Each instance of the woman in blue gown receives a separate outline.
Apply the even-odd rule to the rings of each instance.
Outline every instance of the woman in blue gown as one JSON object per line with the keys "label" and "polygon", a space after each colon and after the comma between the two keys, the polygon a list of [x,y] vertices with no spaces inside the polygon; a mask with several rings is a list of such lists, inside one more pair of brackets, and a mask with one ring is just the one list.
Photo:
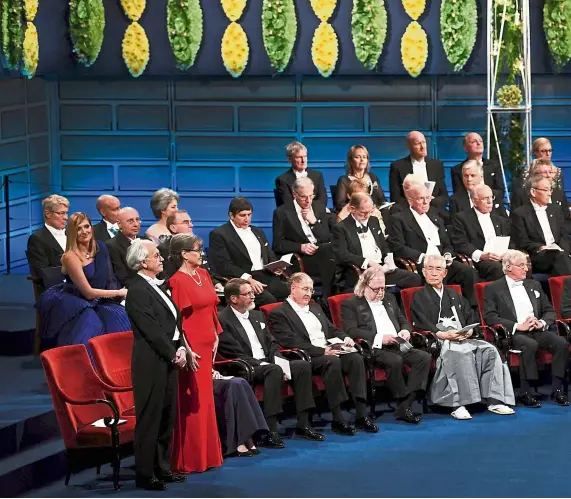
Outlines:
{"label": "woman in blue gown", "polygon": [[130,322],[124,308],[120,303],[126,295],[126,289],[120,289],[114,276],[106,245],[94,239],[91,221],[85,213],[77,212],[70,217],[66,231],[67,239],[66,250],[62,257],[62,272],[67,279],[64,283],[51,287],[42,294],[36,304],[40,317],[40,329],[42,337],[55,339],[58,346],[77,344],[87,345],[89,339],[107,333],[131,330]]}

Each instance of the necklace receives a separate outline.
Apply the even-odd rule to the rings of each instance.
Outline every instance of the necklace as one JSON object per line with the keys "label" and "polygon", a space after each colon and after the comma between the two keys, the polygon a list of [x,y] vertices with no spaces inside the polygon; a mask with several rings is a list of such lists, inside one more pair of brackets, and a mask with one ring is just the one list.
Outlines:
{"label": "necklace", "polygon": [[91,256],[89,252],[86,252],[85,255],[85,259],[89,260],[90,258],[91,260]]}
{"label": "necklace", "polygon": [[195,273],[198,277],[198,281],[189,271],[188,274],[196,284],[200,287],[202,287],[202,283],[203,284],[200,277],[200,273],[199,275],[196,271]]}

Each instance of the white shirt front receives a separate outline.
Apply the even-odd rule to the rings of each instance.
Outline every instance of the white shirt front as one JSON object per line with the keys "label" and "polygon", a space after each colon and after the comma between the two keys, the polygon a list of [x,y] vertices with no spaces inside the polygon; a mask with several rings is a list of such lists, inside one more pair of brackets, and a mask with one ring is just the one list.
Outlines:
{"label": "white shirt front", "polygon": [[[251,271],[262,270],[264,266],[263,263],[261,245],[255,234],[253,232],[249,226],[247,229],[238,228],[232,221],[231,224],[244,244],[246,248],[251,261],[252,261],[252,266]],[[241,278],[246,278],[245,275]]]}
{"label": "white shirt front", "polygon": [[317,239],[314,235],[309,225],[302,215],[302,209],[297,202],[297,200],[294,200],[294,206],[303,231],[310,243],[317,244]]}
{"label": "white shirt front", "polygon": [[247,311],[242,314],[232,307],[231,308],[236,316],[246,333],[251,346],[252,354],[254,358],[260,360],[265,358],[265,353],[254,328],[252,324],[249,319],[249,312]]}
{"label": "white shirt front", "polygon": [[548,245],[554,243],[555,241],[549,222],[548,217],[546,210],[548,205],[540,207],[532,201],[531,202],[532,206],[534,207],[535,213],[539,222],[544,236],[545,242]]}
{"label": "white shirt front", "polygon": [[513,301],[516,313],[517,323],[522,323],[530,316],[534,316],[533,306],[523,284],[524,281],[516,281],[507,276],[506,275],[506,280],[511,297]]}
{"label": "white shirt front", "polygon": [[382,339],[384,335],[393,336],[397,336],[397,331],[386,310],[382,301],[372,301],[366,300],[371,309],[375,323],[377,333],[373,342],[376,348],[382,348]]}
{"label": "white shirt front", "polygon": [[308,176],[307,171],[306,169],[302,171],[301,172],[297,170],[292,168],[293,171],[296,177],[296,179],[301,178],[307,177]]}
{"label": "white shirt front", "polygon": [[108,221],[104,219],[108,233],[112,239],[119,231],[119,228],[117,223],[113,224]]}
{"label": "white shirt front", "polygon": [[[495,229],[492,222],[490,213],[485,214],[476,209],[474,209],[475,212],[486,242],[491,241],[496,238],[496,234]],[[471,257],[474,262],[478,263],[483,252],[482,250],[475,250]]]}
{"label": "white shirt front", "polygon": [[299,317],[306,329],[310,338],[311,345],[318,347],[325,348],[328,346],[325,335],[322,328],[322,325],[318,318],[310,311],[309,306],[301,307],[290,298],[288,296],[287,301]]}
{"label": "white shirt front", "polygon": [[432,222],[426,213],[421,215],[411,208],[410,208],[413,215],[420,227],[427,242],[426,254],[440,254],[440,253],[437,247],[441,244],[437,226]]}
{"label": "white shirt front", "polygon": [[423,180],[423,182],[427,182],[428,180],[427,170],[426,165],[425,159],[424,158],[421,162],[411,158],[412,160],[412,165],[413,173],[416,177],[417,176]]}
{"label": "white shirt front", "polygon": [[64,252],[66,249],[66,236],[65,229],[56,229],[53,227],[47,224],[44,225],[53,236],[56,240]]}

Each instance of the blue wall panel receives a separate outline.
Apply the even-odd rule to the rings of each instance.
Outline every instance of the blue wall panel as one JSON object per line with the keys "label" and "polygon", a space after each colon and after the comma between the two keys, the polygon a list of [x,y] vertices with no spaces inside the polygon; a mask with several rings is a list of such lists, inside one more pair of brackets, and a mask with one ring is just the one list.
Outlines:
{"label": "blue wall panel", "polygon": [[175,127],[178,132],[200,132],[207,131],[232,132],[234,129],[234,111],[233,107],[227,106],[178,106],[176,109],[176,118]]}
{"label": "blue wall panel", "polygon": [[122,191],[130,191],[128,190],[143,191],[156,190],[157,186],[166,187],[170,187],[171,183],[170,164],[156,165],[138,165],[124,165],[118,167],[118,189]]}
{"label": "blue wall panel", "polygon": [[60,107],[60,130],[65,131],[100,130],[104,131],[112,129],[112,107],[109,105],[82,105],[72,106],[64,105]]}
{"label": "blue wall panel", "polygon": [[121,105],[116,108],[117,118],[117,130],[169,130],[169,109],[167,105]]}
{"label": "blue wall panel", "polygon": [[235,188],[235,169],[232,167],[217,167],[213,166],[206,168],[198,166],[191,166],[181,165],[177,167],[177,172],[176,176],[177,180],[176,187],[179,192],[234,192]]}
{"label": "blue wall panel", "polygon": [[238,111],[239,129],[242,132],[296,132],[297,121],[296,118],[296,109],[292,107],[262,106],[251,107],[245,106],[241,106]]}
{"label": "blue wall panel", "polygon": [[168,136],[148,136],[144,137],[123,135],[104,135],[92,136],[85,134],[81,135],[61,135],[61,159],[65,161],[120,160],[167,160],[169,156],[169,143]]}

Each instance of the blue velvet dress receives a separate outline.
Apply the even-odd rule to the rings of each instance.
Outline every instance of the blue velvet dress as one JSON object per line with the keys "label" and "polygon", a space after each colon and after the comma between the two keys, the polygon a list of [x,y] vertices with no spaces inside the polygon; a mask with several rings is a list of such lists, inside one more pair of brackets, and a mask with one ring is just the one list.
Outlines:
{"label": "blue velvet dress", "polygon": [[[37,309],[40,315],[40,333],[42,338],[55,339],[58,346],[77,344],[87,345],[89,339],[103,334],[131,330],[130,322],[123,306],[114,300],[102,299],[86,300],[68,275],[65,282],[51,287],[40,296],[36,304]],[[97,241],[98,249],[92,262],[82,268],[92,289],[120,289],[113,273],[106,245]]]}

